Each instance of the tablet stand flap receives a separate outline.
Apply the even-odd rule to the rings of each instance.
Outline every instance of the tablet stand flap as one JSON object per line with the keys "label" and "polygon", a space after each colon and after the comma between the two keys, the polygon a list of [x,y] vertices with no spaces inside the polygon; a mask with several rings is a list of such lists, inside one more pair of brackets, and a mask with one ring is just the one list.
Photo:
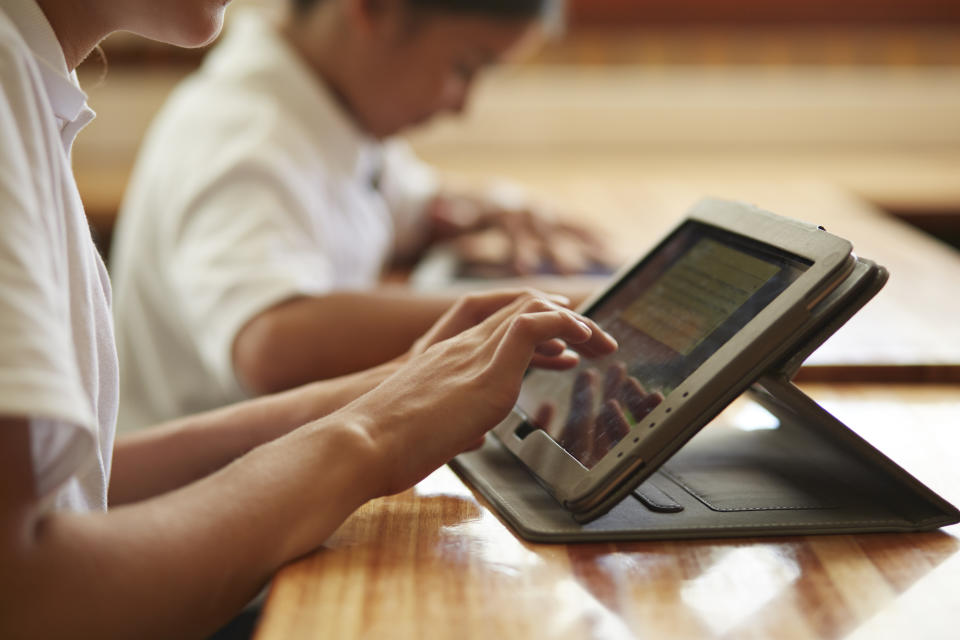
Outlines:
{"label": "tablet stand flap", "polygon": [[[960,521],[960,511],[928,488],[840,421],[784,377],[764,376],[753,385],[748,393],[750,397],[776,417],[782,429],[801,429],[829,443],[831,454],[844,464],[855,464],[848,475],[861,474],[866,480],[856,490],[872,495],[874,499],[887,501],[921,529],[948,525]],[[811,461],[812,465],[824,463],[820,460]],[[821,448],[820,454],[827,453]]]}
{"label": "tablet stand flap", "polygon": [[[786,380],[767,377],[699,433],[636,490],[599,518],[581,524],[541,486],[536,478],[492,435],[480,450],[458,456],[450,465],[473,485],[524,539],[547,542],[703,538],[838,533],[926,531],[960,521],[957,510],[886,458]],[[760,409],[775,419],[759,428],[755,420],[741,417]]]}

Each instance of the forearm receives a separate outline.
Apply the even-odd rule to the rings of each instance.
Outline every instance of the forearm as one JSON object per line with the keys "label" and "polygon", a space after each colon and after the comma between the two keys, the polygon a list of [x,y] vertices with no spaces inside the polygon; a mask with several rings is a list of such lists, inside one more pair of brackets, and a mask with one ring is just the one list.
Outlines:
{"label": "forearm", "polygon": [[376,386],[401,366],[399,359],[355,374],[310,384],[296,389],[243,402],[223,408],[179,419],[166,424],[122,436],[115,446],[110,488],[110,504],[114,506],[145,499],[181,487],[212,473],[261,444],[271,441],[302,425],[332,413]]}
{"label": "forearm", "polygon": [[453,293],[430,296],[417,294],[404,287],[385,287],[369,292],[341,292],[318,297],[304,297],[289,301],[262,313],[240,331],[234,345],[234,362],[239,378],[252,393],[260,394],[291,388],[311,381],[327,379],[372,367],[404,354],[416,339],[428,329],[456,299]]}
{"label": "forearm", "polygon": [[229,619],[253,596],[279,566],[319,546],[352,511],[376,493],[366,439],[343,418],[335,416],[320,424],[310,425],[258,449],[206,479],[172,493],[100,515],[53,512],[25,523],[14,537],[12,527],[5,527],[5,547],[13,538],[17,548],[4,550],[0,626],[1,637],[202,637]]}

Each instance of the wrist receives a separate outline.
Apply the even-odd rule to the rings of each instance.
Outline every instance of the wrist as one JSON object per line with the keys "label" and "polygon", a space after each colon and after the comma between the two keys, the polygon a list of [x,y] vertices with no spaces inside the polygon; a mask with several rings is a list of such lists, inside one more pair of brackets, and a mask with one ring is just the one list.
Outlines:
{"label": "wrist", "polygon": [[362,410],[356,403],[352,403],[322,421],[304,428],[315,430],[316,446],[333,453],[344,476],[344,483],[352,488],[347,493],[351,512],[369,500],[384,495],[383,487],[387,484],[382,477],[387,468],[380,442],[376,436],[378,429],[377,420],[367,412]]}
{"label": "wrist", "polygon": [[[366,502],[382,494],[383,482],[378,479],[383,467],[364,417],[348,411],[339,411],[323,419],[303,426],[283,438],[253,452],[254,456],[273,457],[284,471],[278,476],[284,488],[272,492],[273,508],[282,514],[276,521],[287,523],[281,528],[284,537],[274,548],[276,567],[322,546],[338,527]],[[286,484],[284,476],[292,483]]]}

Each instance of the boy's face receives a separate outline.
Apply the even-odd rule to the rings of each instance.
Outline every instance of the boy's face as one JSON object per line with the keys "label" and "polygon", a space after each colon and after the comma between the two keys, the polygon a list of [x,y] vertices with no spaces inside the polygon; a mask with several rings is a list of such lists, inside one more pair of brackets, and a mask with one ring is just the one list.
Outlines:
{"label": "boy's face", "polygon": [[371,42],[370,72],[354,94],[352,107],[361,125],[375,137],[385,137],[422,123],[443,112],[460,113],[466,106],[470,91],[479,72],[502,59],[532,28],[527,21],[446,14],[414,17],[410,16],[406,24]]}

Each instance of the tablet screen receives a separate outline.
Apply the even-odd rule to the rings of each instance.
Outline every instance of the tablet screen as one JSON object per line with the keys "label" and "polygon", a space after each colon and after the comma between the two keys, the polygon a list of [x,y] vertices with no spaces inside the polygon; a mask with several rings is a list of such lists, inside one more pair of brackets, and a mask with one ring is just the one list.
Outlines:
{"label": "tablet screen", "polygon": [[552,438],[586,467],[591,468],[661,401],[805,271],[812,262],[759,242],[701,223],[687,221],[587,312],[618,340],[620,349],[606,358],[582,362],[576,369],[559,372],[532,369],[525,377],[517,407],[531,427],[545,430]]}

